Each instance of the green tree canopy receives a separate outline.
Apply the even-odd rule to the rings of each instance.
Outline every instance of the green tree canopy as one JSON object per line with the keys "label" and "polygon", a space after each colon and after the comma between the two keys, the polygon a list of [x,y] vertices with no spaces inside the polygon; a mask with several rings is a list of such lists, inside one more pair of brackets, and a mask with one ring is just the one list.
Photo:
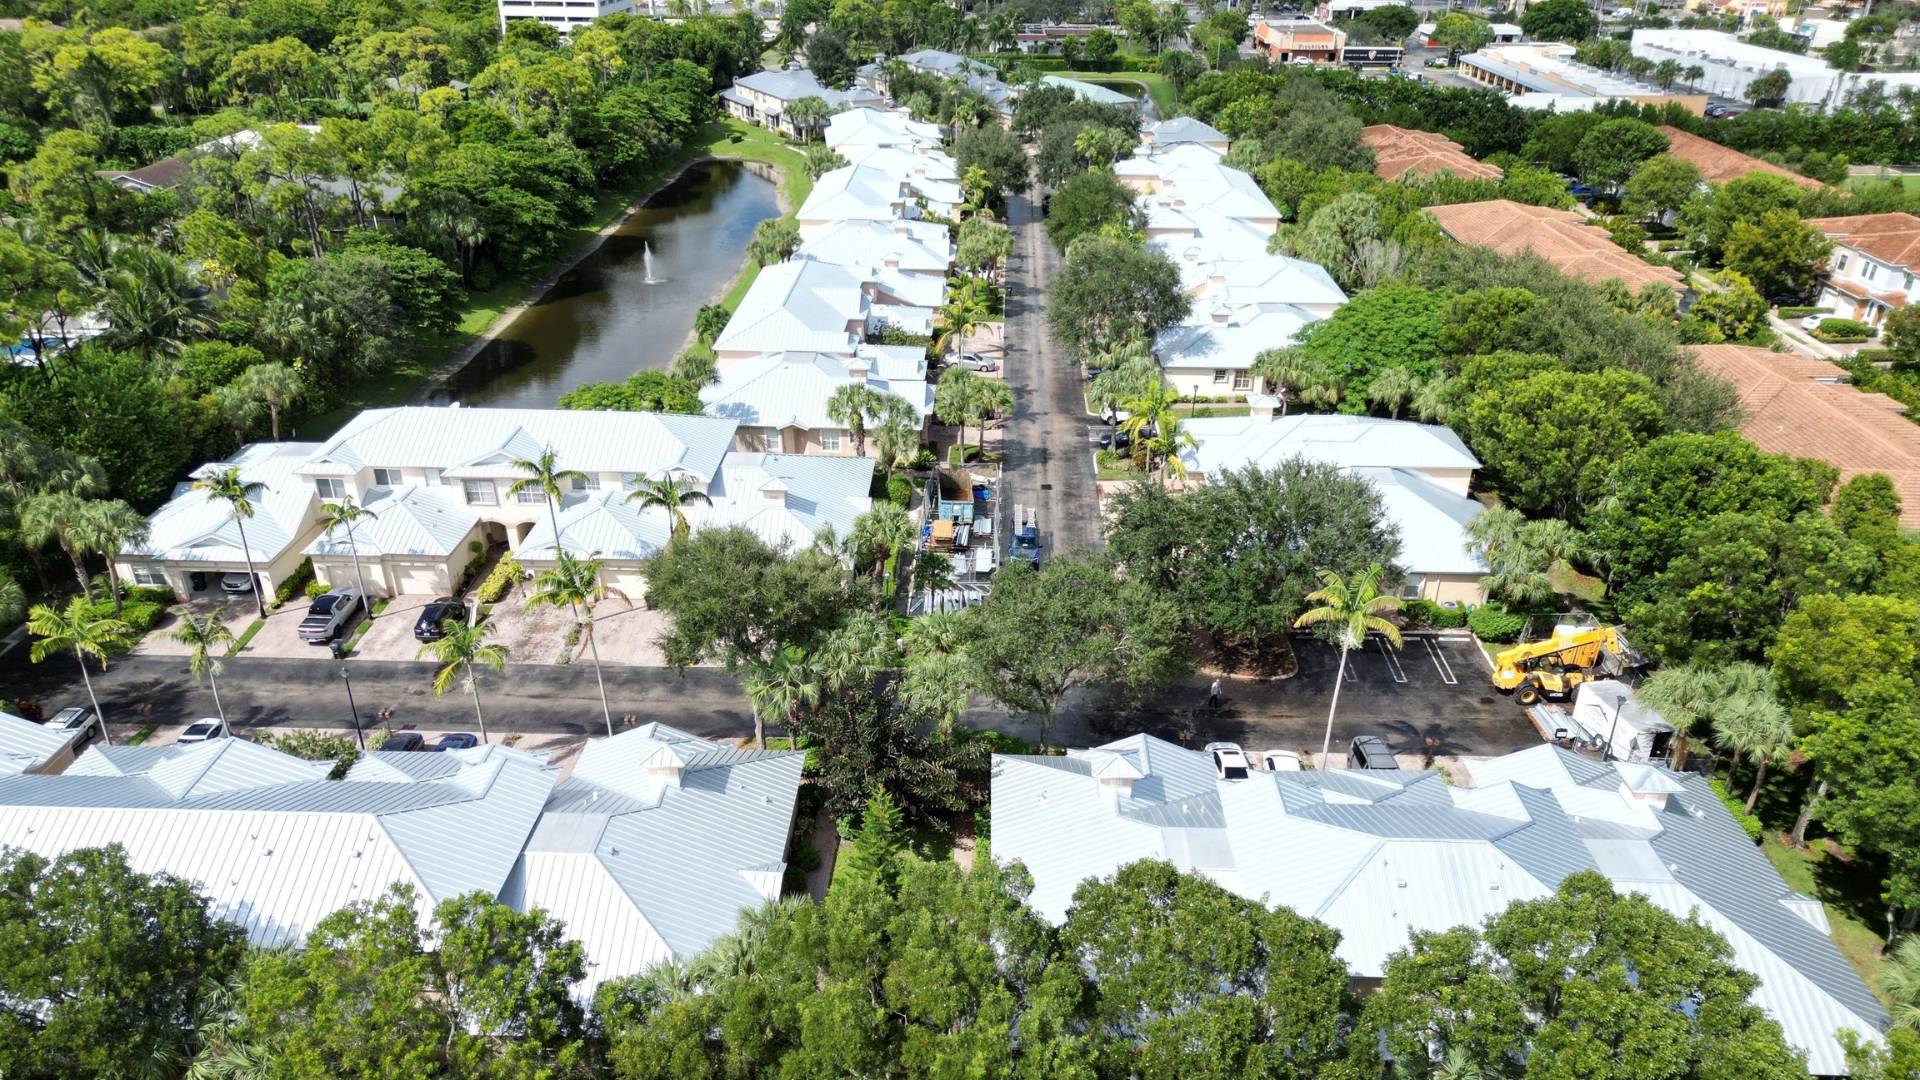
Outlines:
{"label": "green tree canopy", "polygon": [[1094,235],[1084,237],[1069,250],[1064,268],[1054,279],[1046,311],[1049,332],[1073,357],[1085,357],[1129,333],[1149,338],[1184,318],[1193,303],[1182,287],[1178,267],[1160,250],[1148,248],[1128,238]]}

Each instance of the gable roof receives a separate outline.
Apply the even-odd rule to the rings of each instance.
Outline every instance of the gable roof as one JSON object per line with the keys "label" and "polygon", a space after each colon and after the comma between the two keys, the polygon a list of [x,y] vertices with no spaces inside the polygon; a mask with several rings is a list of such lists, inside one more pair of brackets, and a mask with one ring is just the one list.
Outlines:
{"label": "gable roof", "polygon": [[1196,305],[1197,311],[1186,320],[1162,331],[1153,341],[1153,352],[1165,367],[1249,369],[1260,352],[1292,341],[1302,329],[1322,317],[1293,304],[1267,302],[1236,305],[1229,300],[1206,298]]}
{"label": "gable roof", "polygon": [[850,354],[859,343],[849,326],[865,321],[870,309],[861,276],[843,267],[810,259],[796,259],[766,267],[756,278],[713,346],[714,350],[765,352],[787,350]]}
{"label": "gable roof", "polygon": [[1589,224],[1575,212],[1528,205],[1504,199],[1427,208],[1428,212],[1453,239],[1462,243],[1487,248],[1508,255],[1529,250],[1567,275],[1591,282],[1619,279],[1632,291],[1654,281],[1679,291],[1685,288],[1683,276],[1677,270],[1648,263],[1615,245],[1606,230]]}
{"label": "gable roof", "polygon": [[1474,159],[1457,143],[1438,133],[1378,124],[1362,128],[1362,141],[1375,150],[1377,175],[1389,181],[1399,180],[1408,175],[1429,176],[1444,171],[1463,179],[1499,180],[1503,174],[1498,167]]}
{"label": "gable roof", "polygon": [[930,222],[908,221],[849,220],[832,223],[813,233],[796,252],[797,256],[842,266],[869,268],[895,263],[900,271],[944,276],[951,263],[949,233],[945,226]]}
{"label": "gable roof", "polygon": [[1853,248],[1887,264],[1911,270],[1920,269],[1920,217],[1902,212],[1809,219],[1808,223],[1838,243]]}
{"label": "gable roof", "polygon": [[1349,469],[1371,468],[1419,471],[1439,469],[1477,469],[1480,463],[1454,432],[1443,426],[1373,417],[1332,414],[1299,414],[1266,418],[1254,416],[1196,418],[1183,425],[1195,438],[1198,447],[1183,454],[1190,469],[1210,476],[1251,466],[1272,467],[1296,456]]}
{"label": "gable roof", "polygon": [[842,107],[850,104],[876,101],[875,96],[861,90],[845,91],[835,90],[820,83],[809,69],[801,68],[769,71],[758,71],[736,79],[734,87],[744,87],[787,104],[808,97],[819,97],[829,108]]}
{"label": "gable roof", "polygon": [[1694,164],[1700,171],[1704,181],[1722,183],[1742,178],[1754,172],[1761,172],[1788,178],[1801,187],[1811,190],[1825,189],[1825,184],[1787,169],[1669,125],[1662,125],[1657,128],[1669,141],[1667,153]]}
{"label": "gable roof", "polygon": [[1707,345],[1691,349],[1706,370],[1732,383],[1738,392],[1743,416],[1739,431],[1763,450],[1822,460],[1838,469],[1843,480],[1866,472],[1888,475],[1901,499],[1901,524],[1920,529],[1920,426],[1906,418],[1904,404],[1885,395],[1866,393],[1842,381],[1847,373],[1835,365],[1749,346]]}
{"label": "gable roof", "polygon": [[902,193],[903,180],[880,169],[851,164],[828,172],[817,179],[811,192],[796,213],[796,219],[804,222],[857,220],[888,221],[906,215],[907,197]]}
{"label": "gable roof", "polygon": [[1228,143],[1228,137],[1217,129],[1193,117],[1177,117],[1145,125],[1143,135],[1148,142],[1157,147],[1165,147],[1182,144]]}
{"label": "gable roof", "polygon": [[868,146],[914,146],[937,147],[943,142],[938,126],[914,120],[900,112],[868,107],[855,107],[835,114],[828,119],[823,139],[826,146],[844,155],[847,149]]}
{"label": "gable roof", "polygon": [[72,733],[53,729],[0,710],[0,774],[20,773],[41,765],[63,750],[72,737]]}
{"label": "gable roof", "polygon": [[1483,560],[1470,549],[1468,527],[1485,509],[1479,501],[1435,484],[1412,469],[1357,468],[1352,472],[1372,482],[1381,495],[1386,518],[1397,526],[1401,550],[1394,562],[1414,574],[1483,574],[1488,570]]}
{"label": "gable roof", "polygon": [[[230,466],[238,468],[243,482],[256,488],[251,498],[255,514],[244,523],[246,547],[257,564],[270,563],[306,532],[313,519],[317,498],[313,485],[299,475],[299,468],[319,443],[254,443],[242,448],[230,461],[205,464],[192,474],[196,479],[220,473]],[[123,548],[121,557],[161,559],[171,561],[241,563],[247,558],[241,547],[242,526],[233,520],[230,505],[184,483],[177,487],[174,497],[150,515],[146,540]]]}
{"label": "gable roof", "polygon": [[923,351],[909,345],[881,353],[886,347],[863,346],[855,357],[800,352],[772,353],[731,364],[719,373],[719,381],[700,390],[707,414],[735,419],[742,427],[842,428],[844,424],[828,415],[828,401],[839,387],[857,384],[904,399],[923,423],[933,409],[933,387],[928,381]]}
{"label": "gable roof", "polygon": [[457,549],[480,520],[448,486],[410,485],[398,488],[369,488],[361,504],[373,517],[355,524],[350,536],[344,528],[330,535],[324,530],[304,549],[307,555],[415,556],[445,558]]}

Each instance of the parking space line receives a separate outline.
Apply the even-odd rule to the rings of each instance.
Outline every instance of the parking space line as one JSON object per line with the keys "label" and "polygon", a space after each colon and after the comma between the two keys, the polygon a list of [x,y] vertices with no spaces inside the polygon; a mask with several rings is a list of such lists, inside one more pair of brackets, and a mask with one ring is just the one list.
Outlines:
{"label": "parking space line", "polygon": [[1396,684],[1405,684],[1408,680],[1403,669],[1393,651],[1383,636],[1375,634],[1370,637],[1378,646],[1386,661],[1389,672]]}
{"label": "parking space line", "polygon": [[1421,637],[1444,683],[1448,685],[1458,685],[1458,680],[1449,663],[1432,638],[1428,637]]}

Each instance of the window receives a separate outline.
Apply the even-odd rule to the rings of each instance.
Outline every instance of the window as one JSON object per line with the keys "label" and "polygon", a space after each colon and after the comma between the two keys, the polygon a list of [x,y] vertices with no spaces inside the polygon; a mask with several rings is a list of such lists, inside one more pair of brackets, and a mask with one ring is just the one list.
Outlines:
{"label": "window", "polygon": [[374,468],[373,473],[373,481],[376,486],[389,487],[401,486],[402,482],[402,472],[397,469]]}
{"label": "window", "polygon": [[841,448],[841,433],[837,430],[828,430],[822,429],[819,435],[821,450],[829,452],[838,452]]}
{"label": "window", "polygon": [[1251,375],[1245,371],[1234,371],[1232,377],[1232,390],[1237,391],[1247,391],[1251,389]]}
{"label": "window", "polygon": [[545,493],[537,488],[528,488],[517,492],[516,501],[522,504],[543,504],[546,500]]}
{"label": "window", "polygon": [[1212,382],[1216,384],[1223,384],[1227,382],[1228,373],[1226,369],[1214,369],[1212,377]]}
{"label": "window", "polygon": [[147,564],[136,564],[131,567],[131,575],[134,582],[139,585],[148,586],[166,586],[168,583],[163,573],[158,567]]}
{"label": "window", "polygon": [[331,478],[320,478],[315,481],[316,489],[320,498],[324,500],[340,500],[346,498],[347,494],[343,480]]}
{"label": "window", "polygon": [[600,477],[596,474],[586,474],[572,479],[571,486],[572,490],[577,492],[584,491],[600,491]]}
{"label": "window", "polygon": [[1407,600],[1416,599],[1420,597],[1424,579],[1422,575],[1408,574],[1404,579],[1401,590],[1401,598]]}
{"label": "window", "polygon": [[1903,288],[1911,293],[1915,284],[1915,275],[1907,272],[1904,276]]}
{"label": "window", "polygon": [[1843,271],[1847,268],[1848,260],[1848,256],[1843,252],[1838,255],[1835,267],[1837,271]]}
{"label": "window", "polygon": [[1872,281],[1876,279],[1879,268],[1878,264],[1870,262],[1865,262],[1862,271],[1862,275],[1866,281]]}
{"label": "window", "polygon": [[639,474],[627,473],[622,475],[622,490],[630,492],[638,490],[643,479]]}
{"label": "window", "polygon": [[442,485],[446,482],[442,474],[442,470],[429,468],[424,471],[424,481],[427,485],[434,486]]}
{"label": "window", "polygon": [[469,479],[463,482],[465,500],[468,505],[483,505],[487,506],[498,505],[493,481]]}

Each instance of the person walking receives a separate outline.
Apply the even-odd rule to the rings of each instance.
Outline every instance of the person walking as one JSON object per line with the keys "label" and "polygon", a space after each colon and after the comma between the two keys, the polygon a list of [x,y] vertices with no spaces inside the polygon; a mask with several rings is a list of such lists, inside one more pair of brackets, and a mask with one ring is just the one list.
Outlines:
{"label": "person walking", "polygon": [[1217,714],[1220,706],[1220,681],[1216,678],[1211,683],[1208,695],[1208,707],[1210,714]]}

